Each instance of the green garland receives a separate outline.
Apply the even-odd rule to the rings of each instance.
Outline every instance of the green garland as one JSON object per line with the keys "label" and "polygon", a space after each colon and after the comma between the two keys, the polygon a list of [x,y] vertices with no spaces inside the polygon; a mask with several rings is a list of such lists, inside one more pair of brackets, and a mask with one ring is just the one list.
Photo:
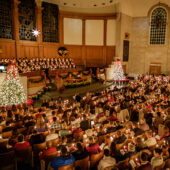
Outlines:
{"label": "green garland", "polygon": [[90,74],[91,73],[90,69],[86,74],[86,71],[82,71],[82,74],[86,76]]}
{"label": "green garland", "polygon": [[59,75],[57,76],[63,79],[69,78],[67,77],[71,74],[70,73],[69,71],[65,76]]}
{"label": "green garland", "polygon": [[29,79],[29,82],[33,83],[37,84],[35,83],[40,83],[45,79],[44,75],[41,75],[41,78],[37,80],[31,79]]}
{"label": "green garland", "polygon": [[75,74],[71,72],[68,72],[65,76],[59,75],[57,76],[63,79],[65,79],[69,77],[69,75],[70,75],[77,79],[80,79],[80,77],[78,77],[81,73],[85,76],[89,75],[91,73],[90,69],[86,74],[86,71],[77,71],[79,72]]}

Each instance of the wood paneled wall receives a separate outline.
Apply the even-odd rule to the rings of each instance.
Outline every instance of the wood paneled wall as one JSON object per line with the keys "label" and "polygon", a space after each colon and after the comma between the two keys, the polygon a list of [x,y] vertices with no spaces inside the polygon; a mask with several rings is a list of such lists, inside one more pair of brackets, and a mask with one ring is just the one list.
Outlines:
{"label": "wood paneled wall", "polygon": [[[101,15],[97,14],[98,15],[82,14],[77,14],[62,12],[60,10],[59,25],[59,29],[60,43],[46,43],[42,42],[42,35],[38,38],[36,42],[24,41],[20,41],[17,33],[14,33],[15,37],[13,38],[16,40],[12,40],[0,39],[0,49],[2,49],[2,53],[0,53],[0,58],[21,58],[25,57],[30,58],[38,57],[40,58],[49,57],[47,58],[55,57],[59,57],[58,52],[58,48],[61,46],[65,46],[69,51],[69,57],[73,59],[76,65],[93,66],[105,66],[111,63],[111,62],[115,56],[115,46],[106,46],[106,41],[103,46],[88,46],[84,44],[85,40],[85,37],[83,37],[83,45],[67,45],[63,44],[63,21],[64,17],[76,18],[80,18],[84,20],[87,19],[104,19],[105,21],[108,19],[117,17],[113,14],[109,14],[105,15],[105,14]],[[43,8],[39,7],[37,19],[41,20],[41,15],[39,14]],[[42,31],[42,27],[41,22],[37,22],[37,28]],[[16,28],[18,23],[14,21],[14,27]],[[15,20],[19,19],[14,16],[14,20]],[[106,28],[104,33],[106,37]],[[14,32],[18,30],[19,29],[14,29]],[[104,42],[106,39],[104,36]],[[14,0],[15,2],[18,0]],[[16,8],[15,11],[16,13]],[[84,25],[83,28],[84,30]]]}

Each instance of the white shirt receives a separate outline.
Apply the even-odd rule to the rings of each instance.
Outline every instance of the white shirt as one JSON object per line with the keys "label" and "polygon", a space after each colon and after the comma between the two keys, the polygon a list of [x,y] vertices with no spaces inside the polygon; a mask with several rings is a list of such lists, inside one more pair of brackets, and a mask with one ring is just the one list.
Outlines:
{"label": "white shirt", "polygon": [[108,167],[113,166],[116,164],[116,160],[113,158],[109,156],[108,157],[104,156],[104,158],[100,161],[98,166],[98,170],[103,170]]}
{"label": "white shirt", "polygon": [[48,141],[53,140],[58,138],[58,134],[53,133],[55,134],[50,134],[46,136],[46,141]]}
{"label": "white shirt", "polygon": [[149,147],[153,146],[157,144],[156,139],[153,137],[149,138],[145,141],[145,142],[148,147]]}

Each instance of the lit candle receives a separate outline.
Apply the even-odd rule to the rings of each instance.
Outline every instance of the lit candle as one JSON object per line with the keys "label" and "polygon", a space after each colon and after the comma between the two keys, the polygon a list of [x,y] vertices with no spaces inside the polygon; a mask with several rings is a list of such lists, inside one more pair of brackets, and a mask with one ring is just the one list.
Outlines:
{"label": "lit candle", "polygon": [[94,121],[91,121],[91,125],[94,125]]}
{"label": "lit candle", "polygon": [[110,137],[110,140],[113,141],[113,137]]}

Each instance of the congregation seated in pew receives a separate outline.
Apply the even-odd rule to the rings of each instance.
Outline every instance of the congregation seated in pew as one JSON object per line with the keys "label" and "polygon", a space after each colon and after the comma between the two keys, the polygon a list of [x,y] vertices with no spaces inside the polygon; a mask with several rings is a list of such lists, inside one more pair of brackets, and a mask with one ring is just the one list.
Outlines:
{"label": "congregation seated in pew", "polygon": [[[0,125],[1,129],[0,144],[0,156],[11,151],[19,147],[29,143],[31,145],[34,155],[34,159],[45,159],[45,155],[56,154],[55,158],[50,163],[51,167],[55,169],[73,163],[74,166],[75,161],[82,160],[89,156],[90,166],[92,168],[97,167],[101,169],[106,166],[104,160],[115,160],[113,164],[108,163],[106,167],[109,166],[120,169],[124,167],[139,169],[146,167],[155,169],[161,165],[165,170],[169,165],[169,127],[165,124],[168,124],[170,112],[169,105],[170,101],[168,83],[163,81],[156,82],[156,77],[150,76],[141,76],[121,89],[113,88],[108,88],[99,92],[88,92],[85,97],[80,97],[79,100],[55,100],[44,101],[41,108],[35,108],[23,105],[21,108],[12,107],[10,111],[5,107],[0,108]],[[128,110],[128,116],[124,117],[118,116],[123,108]],[[163,119],[159,122],[164,124],[163,131],[159,130],[160,125],[156,119],[161,115]],[[40,166],[35,160],[35,167]],[[5,132],[10,132],[10,135],[6,135]],[[109,110],[109,114],[106,114],[106,110]],[[142,127],[143,123],[147,126]],[[142,122],[139,117],[142,116]],[[155,118],[147,120],[151,117]],[[161,114],[156,114],[158,111]],[[102,155],[105,150],[104,156]]]}

